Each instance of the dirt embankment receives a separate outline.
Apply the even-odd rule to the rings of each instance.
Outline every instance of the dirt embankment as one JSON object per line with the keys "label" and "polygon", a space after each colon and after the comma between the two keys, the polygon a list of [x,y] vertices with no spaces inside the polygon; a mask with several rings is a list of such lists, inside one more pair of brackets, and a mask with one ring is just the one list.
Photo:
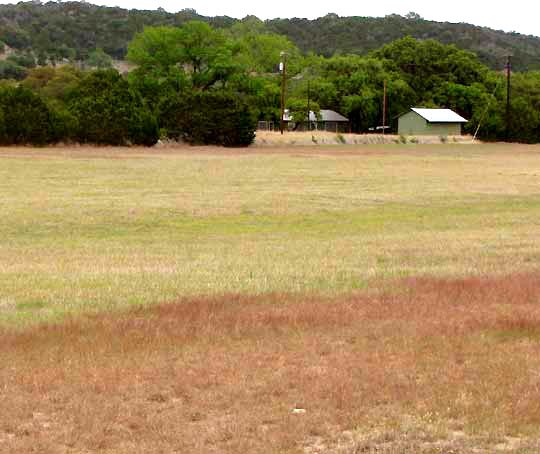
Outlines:
{"label": "dirt embankment", "polygon": [[424,144],[459,143],[473,143],[472,136],[403,136],[390,134],[386,135],[376,134],[360,134],[336,133],[323,131],[301,132],[286,132],[282,134],[278,131],[257,131],[255,142],[256,145],[316,145],[348,144],[350,145],[361,144]]}

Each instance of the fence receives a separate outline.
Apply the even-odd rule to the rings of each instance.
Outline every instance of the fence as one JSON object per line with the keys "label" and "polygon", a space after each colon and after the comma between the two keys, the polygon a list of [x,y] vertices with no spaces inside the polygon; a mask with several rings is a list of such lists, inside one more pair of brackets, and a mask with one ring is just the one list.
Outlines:
{"label": "fence", "polygon": [[266,131],[274,131],[274,122],[268,121],[258,121],[257,128],[257,130]]}

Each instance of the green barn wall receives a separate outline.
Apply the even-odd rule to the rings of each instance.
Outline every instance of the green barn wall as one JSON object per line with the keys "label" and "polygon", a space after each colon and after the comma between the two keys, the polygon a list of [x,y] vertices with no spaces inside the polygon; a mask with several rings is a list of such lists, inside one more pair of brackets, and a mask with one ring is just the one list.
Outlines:
{"label": "green barn wall", "polygon": [[454,136],[462,134],[462,127],[461,123],[428,123],[426,120],[416,113],[411,111],[398,118],[398,133],[405,136],[412,135]]}
{"label": "green barn wall", "polygon": [[420,116],[414,112],[411,111],[399,117],[398,122],[398,133],[405,136],[410,135],[424,135],[428,134],[427,129],[427,122]]}

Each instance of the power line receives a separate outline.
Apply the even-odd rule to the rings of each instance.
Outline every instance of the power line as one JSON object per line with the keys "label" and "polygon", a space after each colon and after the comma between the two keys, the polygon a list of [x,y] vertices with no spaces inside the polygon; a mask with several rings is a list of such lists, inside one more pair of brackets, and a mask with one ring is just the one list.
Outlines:
{"label": "power line", "polygon": [[282,57],[282,61],[280,63],[280,69],[282,72],[281,95],[280,104],[281,104],[280,129],[282,135],[284,131],[284,121],[285,99],[285,95],[286,73],[286,53],[281,51],[280,56]]}
{"label": "power line", "polygon": [[509,141],[510,117],[510,103],[511,87],[510,83],[511,75],[511,56],[507,56],[506,68],[507,80],[507,88],[506,111],[506,120],[505,141],[507,142]]}

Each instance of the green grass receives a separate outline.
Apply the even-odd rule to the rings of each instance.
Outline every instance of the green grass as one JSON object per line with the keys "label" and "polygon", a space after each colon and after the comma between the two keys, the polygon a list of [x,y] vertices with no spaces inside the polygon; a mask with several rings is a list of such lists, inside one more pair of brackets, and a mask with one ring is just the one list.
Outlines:
{"label": "green grass", "polygon": [[[0,148],[0,344],[0,397],[10,411],[0,418],[0,451],[23,452],[38,448],[48,452],[185,452],[388,452],[403,453],[538,452],[540,302],[540,146],[459,145],[410,145],[281,147],[232,150],[213,148],[150,149],[104,148]],[[306,408],[306,414],[292,415],[296,407]],[[88,317],[78,316],[87,312],[102,312]]]}
{"label": "green grass", "polygon": [[176,152],[165,149],[0,149],[0,323],[25,323],[75,312],[168,301],[181,295],[218,294],[227,292],[260,293],[278,291],[332,295],[367,289],[394,277],[423,274],[440,275],[496,274],[537,268],[540,261],[540,147],[488,145],[292,147],[288,149],[253,149],[230,153],[219,149],[198,149]]}

